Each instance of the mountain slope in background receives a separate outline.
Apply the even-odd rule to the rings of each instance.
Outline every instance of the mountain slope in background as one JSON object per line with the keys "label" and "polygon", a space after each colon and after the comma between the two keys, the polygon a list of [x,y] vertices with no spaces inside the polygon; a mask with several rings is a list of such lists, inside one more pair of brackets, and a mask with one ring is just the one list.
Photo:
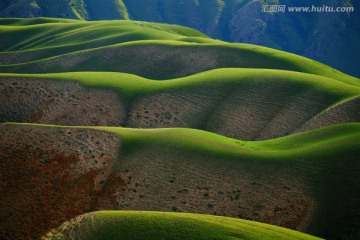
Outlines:
{"label": "mountain slope in background", "polygon": [[[331,1],[325,0],[316,1],[310,0],[297,1],[287,0],[211,0],[207,1],[199,0],[170,1],[164,0],[106,0],[102,1],[86,0],[62,0],[56,1],[34,0],[5,0],[0,3],[0,17],[38,17],[42,16],[93,20],[116,19],[127,19],[171,23],[187,26],[200,30],[212,37],[229,41],[249,43],[267,46],[306,56],[324,63],[352,75],[360,76],[360,2],[351,0],[335,0]],[[277,13],[273,14],[261,12],[263,3],[274,4],[280,3],[289,6],[353,6],[356,11],[352,13]]]}

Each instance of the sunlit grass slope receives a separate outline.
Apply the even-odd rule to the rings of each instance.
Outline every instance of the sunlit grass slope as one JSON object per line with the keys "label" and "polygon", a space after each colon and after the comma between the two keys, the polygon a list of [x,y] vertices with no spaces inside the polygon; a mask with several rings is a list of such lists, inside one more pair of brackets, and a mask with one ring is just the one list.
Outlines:
{"label": "sunlit grass slope", "polygon": [[0,71],[4,72],[39,73],[78,71],[94,71],[127,72],[154,79],[166,79],[185,76],[211,69],[228,67],[249,68],[281,69],[314,74],[332,78],[355,85],[359,85],[358,79],[343,74],[329,67],[312,60],[292,54],[263,47],[244,44],[232,44],[211,39],[197,31],[187,28],[171,25],[126,21],[103,21],[93,22],[46,19],[38,20],[33,24],[34,20],[12,19],[0,20],[0,37],[2,41],[0,59],[2,63]]}
{"label": "sunlit grass slope", "polygon": [[146,129],[123,128],[117,127],[106,127],[96,126],[92,127],[47,125],[43,124],[11,123],[10,124],[39,127],[72,128],[90,128],[115,133],[124,140],[125,146],[135,147],[134,150],[157,145],[179,148],[185,151],[196,152],[201,152],[204,154],[218,154],[226,156],[237,156],[252,157],[262,159],[271,159],[277,162],[282,159],[290,160],[295,156],[306,156],[311,158],[324,152],[333,152],[343,148],[356,149],[360,140],[360,123],[355,123],[341,124],[315,130],[275,139],[260,141],[243,141],[200,130],[184,128]]}
{"label": "sunlit grass slope", "polygon": [[261,69],[245,69],[228,68],[224,69],[216,69],[189,76],[161,81],[158,81],[131,74],[111,72],[75,72],[61,73],[39,74],[24,74],[0,73],[0,79],[12,78],[38,79],[60,81],[76,81],[87,87],[111,89],[128,98],[134,98],[157,92],[171,91],[185,89],[190,89],[196,87],[204,88],[209,87],[223,88],[229,86],[233,89],[237,87],[242,87],[248,83],[256,83],[260,85],[269,82],[282,82],[286,84],[297,86],[298,88],[307,87],[319,92],[326,92],[337,100],[337,101],[360,95],[360,85],[356,86],[329,78],[315,75],[281,70]]}
{"label": "sunlit grass slope", "polygon": [[117,238],[133,240],[140,239],[165,239],[178,240],[189,239],[204,240],[217,239],[266,240],[305,239],[310,240],[319,238],[287,229],[274,226],[250,221],[223,217],[204,215],[184,213],[149,212],[137,211],[101,211],[88,214],[71,222],[62,225],[63,231],[60,230],[56,235],[61,236],[61,239],[66,240],[71,236],[77,239],[104,240]]}
{"label": "sunlit grass slope", "polygon": [[360,123],[353,123],[333,126],[281,138],[263,141],[253,141],[253,142],[237,140],[204,131],[191,129],[136,129],[122,128],[100,127],[93,127],[100,130],[110,131],[115,133],[122,137],[131,144],[135,143],[140,146],[143,144],[148,145],[157,144],[181,147],[191,151],[197,150],[209,153],[242,156],[250,156],[264,158],[271,158],[276,161],[284,157],[290,159],[296,155],[312,157],[330,150],[341,149],[347,146],[351,148],[356,146],[359,142],[360,138]]}
{"label": "sunlit grass slope", "polygon": [[13,53],[26,56],[28,58],[17,61],[24,61],[35,60],[77,51],[116,44],[130,41],[147,40],[177,40],[188,37],[191,38],[203,38],[203,41],[211,41],[205,35],[195,30],[180,26],[132,21],[106,21],[92,22],[61,19],[43,18],[29,19],[0,19],[0,33],[2,40],[1,51],[5,52],[5,56],[11,57]]}

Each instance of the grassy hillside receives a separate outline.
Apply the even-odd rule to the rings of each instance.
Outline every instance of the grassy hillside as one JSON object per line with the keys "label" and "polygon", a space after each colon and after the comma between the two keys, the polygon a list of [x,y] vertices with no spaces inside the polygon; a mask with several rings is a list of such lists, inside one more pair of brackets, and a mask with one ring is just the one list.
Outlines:
{"label": "grassy hillside", "polygon": [[[144,5],[142,0],[104,0],[100,2],[92,0],[3,0],[0,4],[0,17],[53,17],[92,20],[127,19],[183,25],[197,29],[214,38],[230,41],[262,45],[306,56],[329,65],[347,73],[359,77],[358,63],[360,54],[356,51],[360,50],[359,42],[360,16],[356,11],[347,13],[296,13],[287,11],[281,14],[263,13],[262,8],[263,4],[282,4],[288,7],[298,6],[300,5],[292,0],[257,0],[253,1],[247,0],[190,0],[180,1],[154,0],[148,1]],[[318,6],[354,7],[355,10],[360,7],[359,2],[354,0],[335,0],[329,4],[328,0],[320,0],[314,3],[314,0],[302,0],[301,5],[305,7]]]}
{"label": "grassy hillside", "polygon": [[[337,148],[349,147],[352,148],[356,147],[360,134],[360,123],[355,123],[341,124],[319,129],[284,137],[262,141],[244,141],[230,138],[200,130],[184,128],[146,129],[94,126],[64,126],[40,124],[20,123],[3,123],[2,126],[23,126],[43,128],[49,127],[58,128],[93,129],[115,133],[121,137],[124,141],[123,143],[136,143],[141,150],[141,145],[149,146],[159,144],[165,146],[182,148],[185,151],[195,151],[199,150],[204,154],[224,154],[230,156],[245,156],[252,155],[255,157],[268,157],[273,158],[277,156],[291,157],[298,155],[312,156],[311,151],[317,152],[321,155],[321,151],[328,152],[335,152],[335,149],[329,149],[328,146],[337,145],[333,143],[338,143]],[[346,142],[356,139],[352,145]]]}
{"label": "grassy hillside", "polygon": [[[50,234],[47,236],[57,236],[63,240],[70,239],[70,236],[79,239],[100,240],[120,237],[125,240],[129,239],[133,240],[138,239],[170,239],[174,240],[181,239],[234,239],[270,239],[320,239],[305,234],[269,225],[236,219],[212,216],[193,214],[178,213],[122,211],[102,211],[88,214],[78,217],[69,222],[63,224],[60,228],[59,232]],[[51,239],[51,237],[44,237],[44,239]]]}
{"label": "grassy hillside", "polygon": [[[210,41],[205,35],[195,30],[188,28],[174,25],[170,25],[131,21],[106,21],[92,22],[63,19],[44,18],[30,19],[4,18],[6,19],[0,19],[0,28],[2,35],[3,43],[1,47],[1,51],[12,51],[37,50],[53,48],[57,49],[57,54],[75,51],[129,41],[144,40],[152,39],[153,40],[177,40],[187,37],[202,37],[206,38]],[[62,49],[66,47],[71,49]]]}
{"label": "grassy hillside", "polygon": [[[293,154],[306,155],[310,157],[316,155],[315,152],[328,151],[327,146],[335,145],[334,142],[339,143],[341,139],[345,142],[338,144],[337,148],[341,148],[347,145],[348,142],[359,138],[360,131],[360,124],[356,123],[351,124],[337,125],[300,134],[293,135],[281,138],[262,141],[249,142],[228,138],[208,132],[184,128],[164,129],[140,129],[101,127],[93,127],[96,129],[114,132],[130,142],[135,142],[140,145],[142,144],[156,144],[169,145],[175,147],[189,148],[191,151],[200,150],[205,153],[224,154],[243,156],[249,154],[260,157],[269,157],[274,159],[278,156],[284,156],[291,157]],[[357,143],[357,139],[354,143],[353,148]],[[335,152],[335,149],[330,150]]]}
{"label": "grassy hillside", "polygon": [[[307,74],[286,71],[258,69],[218,69],[182,78],[160,81],[142,78],[135,75],[120,73],[86,72],[47,74],[0,74],[1,111],[0,122],[12,121],[70,125],[100,125],[148,128],[185,127],[201,129],[244,140],[260,140],[283,136],[289,134],[339,123],[355,122],[360,120],[357,109],[359,105],[360,88],[328,78]],[[67,113],[71,107],[72,115]]]}
{"label": "grassy hillside", "polygon": [[[0,157],[3,161],[7,171],[2,172],[0,180],[6,182],[8,188],[0,188],[4,203],[8,208],[2,213],[11,216],[11,221],[0,226],[2,234],[5,228],[20,239],[21,234],[43,234],[47,231],[76,216],[87,212],[105,209],[122,210],[140,210],[184,212],[192,212],[241,218],[286,227],[329,239],[343,238],[356,239],[359,233],[358,219],[359,207],[359,167],[360,123],[353,123],[329,127],[273,140],[252,142],[237,140],[202,131],[190,129],[139,129],[100,127],[73,127],[21,124],[0,124],[1,142]],[[20,213],[12,215],[12,209],[25,209]],[[28,216],[33,216],[34,221],[27,221]],[[16,189],[15,193],[5,189]],[[24,232],[16,232],[20,227]]]}
{"label": "grassy hillside", "polygon": [[[0,239],[36,239],[76,216],[90,221],[65,223],[66,227],[78,224],[63,234],[110,238],[133,223],[146,229],[156,227],[158,232],[148,232],[147,237],[160,234],[173,234],[174,239],[197,235],[233,238],[259,238],[304,237],[312,237],[266,225],[266,230],[255,223],[199,215],[139,212],[102,212],[83,216],[84,213],[102,210],[123,210],[198,213],[233,217],[280,226],[329,239],[357,239],[360,234],[359,150],[360,138],[360,81],[318,62],[296,55],[268,48],[245,44],[233,44],[212,39],[193,29],[172,25],[130,21],[94,21],[42,18],[38,19],[0,19],[0,220]],[[41,11],[55,12],[58,7],[70,8],[70,15],[81,19],[98,18],[111,6],[115,6],[109,14],[111,18],[119,15],[129,19],[134,13],[127,8],[128,1],[104,1],[97,11],[98,2],[90,0],[53,1],[53,9],[44,9],[45,1],[7,0],[0,7],[13,3],[6,7],[6,12],[11,12],[23,3]],[[213,0],[214,6],[207,6],[204,1],[183,2],[201,8],[202,18],[210,11],[220,23],[222,13],[228,11],[226,1]],[[129,238],[144,238],[144,231],[130,232]],[[173,4],[163,2],[157,8],[166,9]],[[118,225],[119,214],[128,221]],[[239,0],[236,4],[246,7],[248,2]],[[188,229],[189,225],[199,227],[193,231]],[[149,5],[160,3],[154,0]],[[179,225],[185,228],[172,229]],[[219,219],[228,223],[217,223]]]}
{"label": "grassy hillside", "polygon": [[319,92],[326,92],[330,95],[332,95],[338,100],[344,99],[360,95],[360,86],[356,86],[329,78],[314,75],[288,71],[260,69],[248,69],[227,68],[223,69],[216,69],[185,77],[160,81],[145,78],[135,75],[123,73],[107,72],[75,72],[47,74],[24,74],[0,73],[0,78],[40,79],[45,80],[62,81],[67,82],[72,81],[76,81],[89,88],[101,88],[114,90],[125,97],[129,100],[142,96],[144,96],[158,92],[173,91],[190,88],[199,87],[205,89],[209,86],[216,88],[229,86],[233,88],[237,86],[240,88],[249,83],[264,84],[267,82],[274,82],[276,80],[285,84],[303,86]]}
{"label": "grassy hillside", "polygon": [[[0,26],[0,36],[3,42],[2,47],[0,72],[32,73],[47,73],[77,71],[93,71],[126,72],[153,79],[167,79],[181,77],[211,69],[228,67],[278,69],[308,73],[332,78],[355,85],[360,85],[358,79],[343,74],[333,69],[312,60],[280,51],[252,45],[240,44],[233,44],[212,40],[193,30],[174,26],[124,21],[85,22],[81,21],[76,22],[56,23],[52,19],[50,24],[39,24],[22,26],[4,25]],[[15,43],[13,39],[19,39]]]}

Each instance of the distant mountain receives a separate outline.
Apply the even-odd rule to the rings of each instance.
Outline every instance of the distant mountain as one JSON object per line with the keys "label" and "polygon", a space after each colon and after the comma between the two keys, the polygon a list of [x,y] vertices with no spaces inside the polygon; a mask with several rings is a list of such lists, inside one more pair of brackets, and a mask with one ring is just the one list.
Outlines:
{"label": "distant mountain", "polygon": [[[302,55],[322,62],[354,76],[360,77],[360,15],[358,9],[360,9],[360,2],[352,0],[304,0],[300,1],[288,0],[194,0],[171,1],[165,0],[104,0],[100,1],[90,0],[59,0],[55,1],[39,0],[1,0],[0,5],[0,17],[54,17],[92,20],[113,19],[128,19],[169,23],[192,27],[201,31],[212,37],[228,41],[251,43],[275,48]],[[288,6],[353,6],[355,11],[351,13],[265,13],[261,11],[263,4],[282,4]]]}

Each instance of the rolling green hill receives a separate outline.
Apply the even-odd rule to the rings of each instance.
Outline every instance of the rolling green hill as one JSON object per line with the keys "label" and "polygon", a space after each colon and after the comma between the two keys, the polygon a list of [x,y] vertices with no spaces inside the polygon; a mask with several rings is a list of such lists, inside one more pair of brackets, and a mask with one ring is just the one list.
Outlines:
{"label": "rolling green hill", "polygon": [[[356,239],[359,233],[358,219],[359,207],[359,163],[360,123],[354,123],[334,126],[272,140],[252,142],[237,140],[202,131],[190,129],[137,129],[109,127],[70,127],[43,125],[17,124],[0,124],[1,142],[0,156],[7,171],[1,171],[0,180],[7,183],[7,187],[0,189],[6,209],[1,213],[10,220],[0,228],[1,234],[5,234],[5,229],[19,239],[24,234],[43,234],[76,216],[91,211],[106,209],[192,212],[235,217],[286,227],[329,239],[345,238]],[[24,210],[12,215],[14,209]],[[33,221],[27,221],[27,216],[32,216]],[[23,231],[17,232],[20,227]]]}
{"label": "rolling green hill", "polygon": [[87,48],[91,48],[125,42],[140,40],[180,40],[186,37],[202,37],[211,42],[212,40],[203,34],[190,28],[183,27],[176,25],[171,25],[132,21],[101,21],[93,22],[64,19],[44,18],[30,19],[7,18],[0,19],[1,33],[3,33],[1,51],[13,51],[34,50],[54,47],[57,49],[60,47],[74,47],[69,49],[63,49],[64,53],[84,49],[83,44]]}
{"label": "rolling green hill", "polygon": [[[360,3],[355,0],[334,0],[330,2],[326,0],[302,0],[301,3],[290,0],[190,0],[179,1],[157,0],[147,0],[144,4],[143,0],[104,0],[100,1],[88,0],[1,0],[0,5],[0,17],[47,17],[68,18],[88,20],[127,19],[183,25],[197,29],[214,38],[235,42],[239,42],[262,45],[302,55],[330,65],[331,66],[352,75],[359,77],[358,62],[359,64],[360,15],[356,9],[360,8]],[[262,12],[262,4],[279,4],[291,7],[331,6],[336,7],[354,7],[355,12],[330,13],[305,13],[301,12],[269,13]]]}
{"label": "rolling green hill", "polygon": [[70,125],[100,125],[142,128],[187,127],[201,129],[244,140],[260,140],[283,136],[298,132],[340,123],[360,121],[359,110],[360,88],[340,81],[314,75],[278,70],[254,69],[217,69],[186,77],[160,81],[147,79],[125,73],[88,72],[45,74],[0,74],[0,111],[0,122],[10,121]]}
{"label": "rolling green hill", "polygon": [[[268,48],[245,44],[234,44],[212,39],[193,29],[172,25],[131,21],[88,21],[49,18],[29,19],[7,18],[0,21],[0,220],[0,239],[36,239],[62,224],[75,226],[61,230],[64,234],[103,235],[106,239],[129,225],[121,224],[111,229],[102,226],[103,222],[117,222],[123,217],[146,229],[154,226],[158,229],[141,234],[173,234],[174,238],[187,235],[218,234],[219,238],[261,238],[265,235],[275,238],[289,234],[294,237],[312,237],[270,226],[254,231],[256,223],[206,216],[140,212],[102,212],[83,216],[85,213],[102,210],[123,210],[197,213],[245,219],[283,227],[329,239],[357,239],[360,235],[359,229],[360,169],[360,81],[318,62],[296,55]],[[99,18],[115,3],[112,14],[130,18],[134,14],[126,10],[127,1],[104,1],[97,11],[91,11],[99,2],[74,0],[69,2],[53,1],[53,11],[59,7],[71,6],[71,13],[78,18]],[[45,1],[8,0],[0,3],[0,9],[11,2],[6,11],[11,12],[24,3],[42,11]],[[80,220],[90,216],[90,222],[66,222],[78,215]],[[229,223],[226,227],[215,223],[219,218]],[[189,221],[198,227],[193,233],[188,227]],[[173,231],[174,222],[184,226]],[[204,7],[204,2],[194,0],[194,4]],[[130,231],[129,237],[143,237]],[[151,215],[152,222],[142,221]],[[222,1],[217,1],[218,6],[224,6]],[[244,228],[247,222],[252,228]]]}
{"label": "rolling green hill", "polygon": [[82,239],[96,240],[117,238],[134,240],[137,239],[171,239],[175,240],[190,239],[202,239],[206,240],[215,239],[265,239],[287,239],[320,239],[305,234],[274,226],[236,219],[203,215],[178,213],[121,211],[102,211],[83,215],[63,224],[57,231],[47,235],[44,239],[47,240],[54,236],[58,236],[58,239],[64,240],[73,238]]}
{"label": "rolling green hill", "polygon": [[[38,24],[22,26],[4,25],[0,27],[0,37],[3,43],[0,71],[5,72],[28,73],[47,73],[77,71],[126,72],[153,79],[168,79],[185,76],[217,68],[235,67],[240,68],[259,68],[288,70],[313,74],[332,78],[355,85],[360,85],[358,79],[341,73],[329,67],[309,59],[280,51],[258,46],[242,44],[232,44],[211,40],[200,33],[190,29],[173,26],[124,21],[98,22],[85,22],[81,21],[61,23],[54,23],[54,20],[50,20],[51,24]],[[25,39],[17,36],[26,36]],[[13,39],[19,39],[15,43]],[[18,21],[23,22],[20,18]]]}

